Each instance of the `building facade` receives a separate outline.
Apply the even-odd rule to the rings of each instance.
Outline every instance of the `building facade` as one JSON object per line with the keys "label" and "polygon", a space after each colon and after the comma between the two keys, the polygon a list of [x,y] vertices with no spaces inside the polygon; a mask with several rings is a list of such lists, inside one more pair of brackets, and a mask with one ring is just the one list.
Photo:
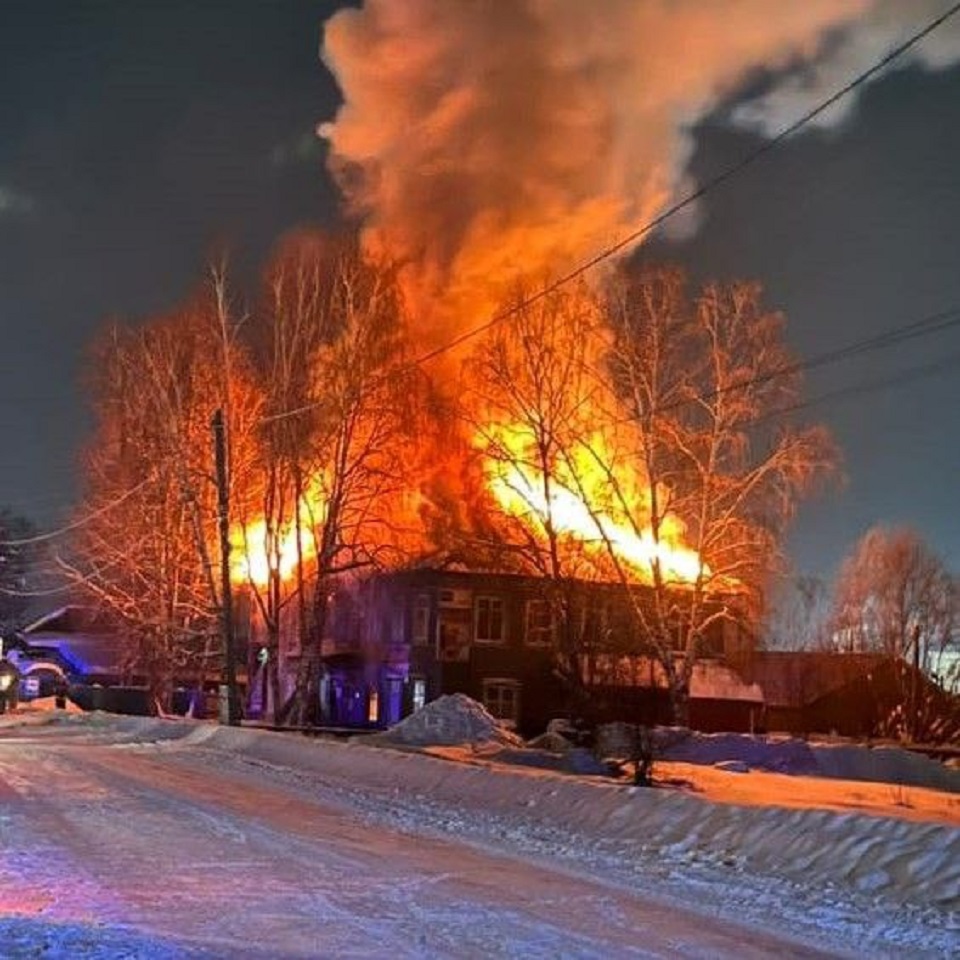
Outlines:
{"label": "building facade", "polygon": [[[483,704],[489,712],[527,737],[540,732],[556,716],[577,716],[589,705],[591,720],[626,719],[647,723],[669,721],[665,679],[653,658],[641,656],[623,588],[618,584],[575,581],[561,586],[532,576],[431,568],[420,568],[342,581],[331,594],[322,646],[321,716],[328,726],[353,728],[389,726],[442,694],[464,693]],[[691,705],[696,712],[713,700],[719,683],[726,712],[725,721],[747,726],[758,695],[721,667],[722,659],[745,643],[745,634],[727,621],[717,621],[703,646],[704,663],[694,672]],[[302,652],[289,641],[281,649],[284,694],[289,692]],[[562,593],[563,615],[559,615],[558,588]],[[569,683],[571,672],[577,673],[578,683]],[[259,684],[254,668],[253,689]]]}

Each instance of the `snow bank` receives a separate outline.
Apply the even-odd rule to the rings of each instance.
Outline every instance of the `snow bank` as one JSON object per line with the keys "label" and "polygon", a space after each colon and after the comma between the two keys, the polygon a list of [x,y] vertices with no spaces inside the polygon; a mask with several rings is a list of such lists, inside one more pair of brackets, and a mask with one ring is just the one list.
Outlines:
{"label": "snow bank", "polygon": [[519,747],[523,745],[523,740],[503,726],[480,704],[464,694],[442,695],[385,732],[364,738],[369,742],[422,747],[431,746],[496,743],[508,746]]}
{"label": "snow bank", "polygon": [[960,773],[926,756],[894,746],[867,747],[862,745],[809,742],[798,738],[739,734],[703,734],[677,728],[658,728],[654,733],[656,757],[665,761],[707,765],[734,762],[744,764],[752,769],[796,775],[828,777],[845,780],[870,781],[956,792],[960,792]]}
{"label": "snow bank", "polygon": [[926,756],[894,746],[865,747],[849,744],[827,744],[821,743],[812,745],[820,775],[851,780],[877,781],[895,784],[921,786],[960,794],[960,772]]}
{"label": "snow bank", "polygon": [[[699,768],[721,787],[721,793],[635,788],[619,782],[504,764],[499,758],[531,751],[487,739],[485,745],[432,747],[446,759],[409,749],[383,751],[364,739],[346,743],[268,731],[147,718],[113,718],[105,730],[102,719],[88,717],[90,741],[115,743],[117,748],[181,752],[203,765],[255,765],[326,799],[337,798],[350,808],[403,830],[449,833],[522,856],[532,854],[562,860],[607,880],[686,899],[690,905],[742,918],[790,914],[790,922],[816,927],[820,921],[843,926],[843,938],[878,956],[871,943],[893,946],[904,955],[919,955],[918,944],[954,942],[960,919],[960,798],[936,792],[937,808],[924,806],[926,791],[917,790],[898,811],[895,798],[886,798],[890,812],[867,814],[841,808],[856,791],[884,795],[892,788],[770,773],[725,773],[712,765]],[[832,809],[812,807],[797,793],[810,783],[831,796]],[[444,708],[443,717],[464,716],[464,704]],[[752,802],[731,801],[752,786]],[[844,753],[831,755],[840,765]],[[467,704],[466,715],[478,717]]]}
{"label": "snow bank", "polygon": [[[780,877],[809,886],[840,886],[873,898],[881,897],[922,907],[956,911],[960,906],[960,833],[955,824],[818,809],[767,806],[716,803],[694,793],[672,790],[635,788],[608,780],[580,778],[548,771],[499,765],[472,751],[462,753],[474,762],[458,763],[409,751],[386,754],[367,739],[345,743],[206,724],[198,736],[195,726],[181,722],[181,734],[207,749],[227,752],[250,760],[322,775],[325,781],[341,780],[364,794],[381,792],[391,798],[471,810],[487,819],[501,817],[537,832],[545,824],[564,834],[593,837],[620,850],[627,860],[642,849],[644,858],[683,864],[710,864],[735,871]],[[440,735],[464,737],[463,728],[438,722]],[[444,707],[441,717],[463,716],[463,712]],[[716,774],[741,779],[744,774]],[[152,735],[158,742],[170,734]],[[421,737],[432,727],[425,723]]]}
{"label": "snow bank", "polygon": [[[754,769],[802,775],[813,775],[821,773],[813,750],[805,741],[795,738],[765,738],[736,734],[717,734],[707,735],[690,732],[688,736],[665,743],[656,753],[657,757],[670,761],[703,764],[713,764],[736,761]],[[661,734],[660,741],[665,740]]]}

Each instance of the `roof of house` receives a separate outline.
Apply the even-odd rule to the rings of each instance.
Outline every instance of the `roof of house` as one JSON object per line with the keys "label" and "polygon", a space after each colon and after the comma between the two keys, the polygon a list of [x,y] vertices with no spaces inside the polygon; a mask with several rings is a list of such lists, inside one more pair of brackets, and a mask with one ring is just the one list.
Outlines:
{"label": "roof of house", "polygon": [[745,682],[758,685],[763,691],[764,699],[769,707],[798,708],[814,702],[827,694],[837,691],[879,667],[887,659],[883,654],[869,653],[846,653],[811,651],[757,651],[735,662],[733,666]]}
{"label": "roof of house", "polygon": [[[703,659],[693,665],[689,692],[691,699],[740,701],[758,704],[764,702],[763,690],[757,683],[746,680],[735,670],[723,663],[712,659]],[[593,659],[591,683],[601,686],[610,685],[667,689],[668,683],[663,666],[657,659],[646,656],[609,656],[599,655]]]}
{"label": "roof of house", "polygon": [[21,656],[30,659],[41,659],[53,656],[61,661],[74,673],[89,676],[109,676],[121,674],[128,656],[129,647],[125,637],[119,633],[107,618],[95,609],[76,605],[68,605],[43,616],[22,630],[19,637],[27,645]]}
{"label": "roof of house", "polygon": [[97,609],[80,605],[69,604],[43,615],[20,631],[21,635],[29,636],[39,633],[73,634],[82,633],[112,633],[116,630],[107,616]]}

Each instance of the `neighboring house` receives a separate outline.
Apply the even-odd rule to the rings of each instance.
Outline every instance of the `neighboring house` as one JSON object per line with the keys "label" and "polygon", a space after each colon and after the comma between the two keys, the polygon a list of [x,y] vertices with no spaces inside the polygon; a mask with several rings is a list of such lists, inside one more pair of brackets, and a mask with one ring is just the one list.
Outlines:
{"label": "neighboring house", "polygon": [[[537,577],[421,567],[342,583],[332,596],[322,648],[321,712],[325,722],[336,727],[388,726],[440,695],[461,691],[479,701],[495,716],[527,735],[541,732],[550,719],[577,711],[557,671],[558,627],[548,595],[550,584]],[[610,654],[609,650],[635,650],[621,585],[583,582],[572,584],[582,646],[580,670],[595,719],[616,718],[665,723],[668,718],[665,684],[660,670],[649,658]],[[691,714],[709,728],[726,729],[733,720],[747,728],[763,706],[759,691],[722,666],[723,655],[741,651],[746,639],[733,623],[717,621],[706,643],[708,659],[697,665],[692,684]],[[289,693],[301,653],[294,639],[295,621],[281,633],[281,669],[283,693]],[[262,687],[262,670],[252,681],[254,711],[262,701],[256,690]],[[252,650],[257,647],[263,628],[254,621],[250,629]]]}
{"label": "neighboring house", "polygon": [[58,665],[72,682],[118,684],[124,677],[127,667],[127,651],[122,637],[101,614],[92,609],[77,605],[68,605],[42,617],[20,631],[15,639],[9,657],[24,662],[44,661]]}
{"label": "neighboring house", "polygon": [[896,736],[916,730],[920,738],[940,740],[955,738],[960,732],[960,699],[902,660],[877,653],[859,653],[759,651],[733,661],[731,665],[745,681],[757,685],[763,692],[764,706],[760,727],[770,731],[782,731],[800,735],[833,733],[853,737]]}

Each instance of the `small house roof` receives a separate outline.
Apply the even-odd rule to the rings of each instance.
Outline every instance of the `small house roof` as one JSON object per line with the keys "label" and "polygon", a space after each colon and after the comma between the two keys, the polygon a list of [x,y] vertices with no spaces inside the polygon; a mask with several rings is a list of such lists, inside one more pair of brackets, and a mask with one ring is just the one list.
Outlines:
{"label": "small house roof", "polygon": [[55,657],[61,661],[74,673],[92,676],[110,676],[122,673],[128,657],[129,649],[126,639],[102,613],[93,608],[76,605],[68,605],[46,614],[20,631],[20,639],[26,643],[21,657],[32,659]]}
{"label": "small house roof", "polygon": [[764,699],[769,707],[796,708],[808,705],[866,675],[881,665],[886,658],[877,653],[841,653],[825,651],[756,651],[733,664],[737,672],[746,682],[758,685],[763,691]]}

